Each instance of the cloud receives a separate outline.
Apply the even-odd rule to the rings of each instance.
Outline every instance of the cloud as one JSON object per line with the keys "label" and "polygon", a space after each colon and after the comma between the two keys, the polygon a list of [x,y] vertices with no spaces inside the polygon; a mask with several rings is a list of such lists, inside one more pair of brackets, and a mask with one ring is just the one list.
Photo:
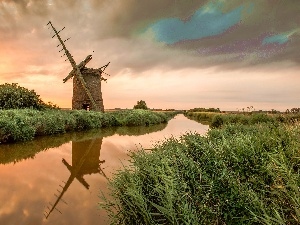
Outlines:
{"label": "cloud", "polygon": [[[272,7],[268,4],[257,1],[244,1],[243,3],[236,1],[232,1],[221,4],[219,0],[199,8],[194,15],[188,21],[178,18],[162,19],[150,26],[153,34],[157,41],[161,41],[167,43],[169,48],[175,48],[188,51],[192,54],[195,51],[199,53],[199,61],[207,57],[206,53],[209,52],[209,57],[214,56],[215,65],[223,65],[223,68],[245,67],[251,67],[258,64],[267,64],[271,62],[277,62],[292,61],[299,64],[299,57],[295,57],[295,51],[299,46],[299,36],[297,31],[300,26],[294,18],[299,18],[299,14],[300,10],[295,10],[296,3],[291,1],[285,5],[279,2],[274,3]],[[206,20],[205,11],[215,16],[214,20]],[[222,22],[218,22],[219,28],[209,21],[217,21],[222,18]],[[196,14],[201,12],[202,17],[196,21]],[[203,28],[200,33],[196,28],[201,26]],[[286,11],[290,11],[288,16]],[[224,52],[218,52],[218,49]],[[221,16],[219,18],[215,15]]]}
{"label": "cloud", "polygon": [[279,35],[274,35],[267,37],[264,38],[262,42],[263,45],[276,43],[277,44],[283,44],[287,42],[288,42],[289,38],[286,35],[282,34],[277,34]]}
{"label": "cloud", "polygon": [[173,44],[179,41],[200,39],[204,37],[208,37],[217,35],[222,33],[231,27],[239,22],[241,18],[241,14],[243,7],[241,6],[225,14],[220,11],[217,6],[211,3],[207,5],[202,7],[195,12],[187,21],[183,21],[177,18],[162,19],[150,26],[148,29],[151,29],[154,33],[158,41],[164,42],[168,44]]}
{"label": "cloud", "polygon": [[[78,63],[94,50],[95,54],[93,61],[100,66],[108,61],[118,60],[117,63],[112,62],[110,67],[115,75],[125,68],[138,72],[159,66],[173,68],[182,68],[189,66],[201,68],[213,66],[221,66],[225,69],[231,69],[269,63],[291,61],[299,64],[299,58],[296,50],[299,46],[299,32],[290,33],[300,28],[300,12],[295,1],[289,1],[286,5],[277,0],[272,4],[256,0],[249,0],[241,2],[236,0],[228,1],[217,0],[213,1],[154,0],[150,1],[125,0],[121,1],[95,0],[80,1],[76,0],[61,1],[57,0],[40,1],[36,0],[2,0],[0,4],[0,33],[1,45],[11,45],[23,52],[26,51],[26,57],[18,58],[25,64],[41,65],[65,62],[57,60],[59,56],[55,47],[57,42],[51,40],[51,35],[46,25],[50,19],[58,30],[65,26],[66,28],[61,34],[65,39],[71,36],[71,40],[67,42],[67,46],[76,59]],[[40,57],[46,53],[48,57]],[[7,55],[13,59],[17,57]]]}
{"label": "cloud", "polygon": [[288,42],[294,34],[300,34],[300,27],[299,29],[295,29],[291,31],[279,34],[272,35],[265,37],[263,41],[263,45],[268,44],[274,44],[272,43],[280,44],[284,44]]}
{"label": "cloud", "polygon": [[[122,90],[122,97],[127,90],[119,87],[132,82],[136,85],[141,85],[140,93],[145,92],[157,99],[170,99],[168,107],[178,100],[182,105],[184,100],[196,103],[200,99],[205,98],[205,94],[198,95],[198,88],[192,85],[190,95],[182,92],[189,92],[179,86],[182,84],[188,86],[190,82],[183,82],[184,79],[195,79],[192,83],[199,84],[206,83],[202,76],[212,83],[207,83],[208,89],[204,89],[210,102],[224,98],[231,101],[236,95],[234,90],[225,90],[220,84],[216,90],[214,84],[225,80],[221,79],[211,80],[203,74],[206,69],[213,69],[215,74],[221,74],[225,71],[232,73],[238,78],[244,73],[258,73],[262,76],[269,76],[276,72],[285,74],[289,71],[299,71],[300,65],[299,51],[300,43],[300,13],[299,2],[292,0],[287,1],[235,0],[228,1],[220,0],[207,1],[163,0],[142,1],[138,0],[65,0],[0,0],[0,82],[17,82],[38,90],[38,93],[52,101],[68,101],[69,107],[71,97],[59,98],[72,91],[71,82],[62,86],[62,79],[71,71],[71,66],[59,52],[57,38],[50,39],[54,35],[46,25],[50,19],[57,29],[66,28],[60,33],[63,39],[72,38],[65,43],[78,64],[88,55],[93,54],[93,60],[86,66],[96,68],[111,62],[106,72],[112,76],[108,83],[102,86],[107,95],[105,102],[109,103],[109,98],[122,99],[114,94],[116,89]],[[147,83],[137,82],[136,78],[144,79],[159,74],[167,84],[161,88],[164,94],[158,96],[159,90],[150,89],[158,95],[146,92]],[[56,85],[55,94],[45,90],[45,82],[60,82]],[[176,92],[166,93],[171,79],[177,80]],[[114,79],[125,75],[129,82],[115,83],[112,88],[109,83],[114,83]],[[122,101],[134,103],[138,100],[130,96]],[[262,91],[256,97],[263,101],[262,96],[267,93]],[[278,96],[275,92],[267,96]],[[52,100],[50,96],[55,96],[56,100]],[[112,91],[104,87],[104,86],[111,87]],[[283,92],[287,89],[277,88]],[[153,80],[152,85],[158,85]],[[230,79],[236,80],[235,76]],[[244,83],[245,90],[247,82]]]}

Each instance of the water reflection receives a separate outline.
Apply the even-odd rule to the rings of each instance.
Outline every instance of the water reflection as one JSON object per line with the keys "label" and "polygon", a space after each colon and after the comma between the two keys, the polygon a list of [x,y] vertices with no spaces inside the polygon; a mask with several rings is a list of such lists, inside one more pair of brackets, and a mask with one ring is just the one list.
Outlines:
{"label": "water reflection", "polygon": [[149,148],[157,141],[172,136],[178,136],[188,131],[195,131],[203,134],[207,131],[208,127],[187,119],[181,114],[167,124],[147,127],[121,127],[85,132],[68,134],[52,137],[42,137],[30,142],[6,145],[0,145],[0,180],[1,184],[0,195],[0,202],[6,203],[0,205],[0,224],[40,224],[44,225],[49,224],[78,224],[83,225],[96,224],[109,224],[105,212],[97,209],[97,204],[100,200],[98,196],[100,191],[107,194],[107,178],[111,178],[113,173],[128,162],[128,150],[134,150],[139,144],[145,148]]}
{"label": "water reflection", "polygon": [[191,120],[195,121],[204,125],[212,126],[211,125],[211,121],[208,119],[199,119],[192,116],[187,116],[185,117]]}
{"label": "water reflection", "polygon": [[58,190],[59,195],[55,194],[57,198],[54,204],[49,203],[51,207],[47,206],[48,211],[44,214],[47,220],[53,210],[57,210],[59,213],[63,213],[57,208],[58,203],[61,201],[66,204],[68,203],[64,200],[62,198],[65,193],[74,180],[76,179],[88,190],[90,186],[83,176],[89,174],[96,174],[100,173],[102,175],[107,179],[107,177],[101,168],[101,164],[105,163],[105,160],[100,161],[100,153],[102,142],[103,137],[92,139],[91,140],[75,141],[72,142],[72,165],[69,164],[66,159],[62,158],[62,162],[70,172],[70,175],[67,182],[62,182],[65,184],[58,186],[62,188],[62,190]]}
{"label": "water reflection", "polygon": [[78,132],[63,134],[64,135],[39,137],[34,140],[26,142],[21,143],[9,144],[0,144],[0,164],[15,163],[25,159],[33,159],[37,153],[53,148],[56,148],[62,145],[71,141],[78,141],[98,138],[111,136],[115,134],[122,135],[126,135],[133,136],[142,135],[163,130],[168,124],[160,124],[147,127],[116,127],[106,128],[99,130],[94,130],[82,132]]}

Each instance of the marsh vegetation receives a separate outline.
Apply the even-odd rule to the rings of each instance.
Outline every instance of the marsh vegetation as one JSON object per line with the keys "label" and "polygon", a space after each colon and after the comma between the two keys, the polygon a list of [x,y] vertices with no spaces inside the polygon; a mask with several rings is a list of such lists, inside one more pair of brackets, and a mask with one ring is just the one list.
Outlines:
{"label": "marsh vegetation", "polygon": [[185,116],[191,119],[195,120],[199,122],[208,122],[212,128],[219,128],[227,124],[236,124],[251,125],[261,123],[283,123],[290,124],[299,121],[300,117],[300,113],[278,113],[274,114],[270,113],[232,113],[210,112],[193,112],[189,111],[185,113]]}
{"label": "marsh vegetation", "polygon": [[[130,164],[128,154],[129,150],[134,151],[140,147],[151,148],[154,141],[159,141],[172,136],[179,137],[181,133],[190,130],[203,134],[207,132],[208,127],[187,119],[182,115],[178,115],[167,123],[148,126],[119,126],[75,132],[68,132],[64,134],[40,136],[30,141],[6,144],[0,145],[0,176],[1,184],[0,201],[4,203],[1,207],[3,213],[0,217],[0,224],[103,224],[109,224],[105,211],[97,209],[99,190],[108,194],[107,181],[102,170],[109,179],[125,165]],[[65,189],[63,196],[50,216],[46,220],[43,214],[49,215],[49,208],[57,201],[59,193]],[[70,184],[69,189],[63,188],[66,184]],[[73,175],[74,181],[67,182]]]}
{"label": "marsh vegetation", "polygon": [[151,152],[142,150],[132,153],[131,157],[132,165],[117,173],[114,179],[110,184],[111,193],[109,197],[103,195],[99,205],[109,213],[112,224],[226,224],[299,224],[300,218],[300,125],[292,117],[274,117],[267,115],[224,115],[217,114],[212,118],[218,117],[223,121],[218,125],[219,129],[212,129],[204,136],[194,133],[184,135],[179,138],[172,138],[154,146]]}
{"label": "marsh vegetation", "polygon": [[154,112],[147,110],[138,109],[134,110],[127,110],[103,113],[99,112],[80,110],[72,110],[68,111],[62,110],[44,110],[22,109],[18,109],[14,110],[0,110],[0,143],[6,143],[20,141],[27,141],[32,139],[37,136],[60,134],[73,131],[78,131],[103,128],[103,127],[126,126],[149,126],[155,124],[165,123],[177,113],[171,112]]}

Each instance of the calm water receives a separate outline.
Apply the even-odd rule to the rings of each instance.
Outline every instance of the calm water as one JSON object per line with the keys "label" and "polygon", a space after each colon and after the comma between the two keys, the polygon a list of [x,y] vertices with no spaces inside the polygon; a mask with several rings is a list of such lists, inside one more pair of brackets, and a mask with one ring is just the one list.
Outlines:
{"label": "calm water", "polygon": [[128,150],[134,150],[141,147],[149,148],[158,141],[173,136],[177,137],[189,131],[203,134],[207,132],[208,126],[187,119],[182,115],[178,115],[167,124],[148,127],[127,128],[123,127],[98,131],[60,135],[56,137],[44,137],[27,143],[8,145],[0,145],[0,225],[18,225],[59,224],[75,225],[108,224],[105,212],[98,209],[97,203],[101,200],[97,197],[100,192],[107,193],[107,179],[111,178],[113,173],[124,165],[128,165]]}

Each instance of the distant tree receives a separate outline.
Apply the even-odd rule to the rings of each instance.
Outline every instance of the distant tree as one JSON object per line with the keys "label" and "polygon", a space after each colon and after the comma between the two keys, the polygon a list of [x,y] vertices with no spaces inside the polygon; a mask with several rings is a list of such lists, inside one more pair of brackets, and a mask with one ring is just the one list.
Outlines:
{"label": "distant tree", "polygon": [[57,106],[51,103],[46,104],[41,100],[39,95],[33,90],[30,90],[26,88],[20,86],[16,83],[8,84],[10,83],[0,84],[0,109],[22,109],[26,108],[39,109],[37,110],[48,108],[58,108]]}
{"label": "distant tree", "polygon": [[146,109],[144,110],[148,109],[148,108],[145,101],[141,100],[136,102],[138,103],[135,105],[134,105],[133,109]]}

